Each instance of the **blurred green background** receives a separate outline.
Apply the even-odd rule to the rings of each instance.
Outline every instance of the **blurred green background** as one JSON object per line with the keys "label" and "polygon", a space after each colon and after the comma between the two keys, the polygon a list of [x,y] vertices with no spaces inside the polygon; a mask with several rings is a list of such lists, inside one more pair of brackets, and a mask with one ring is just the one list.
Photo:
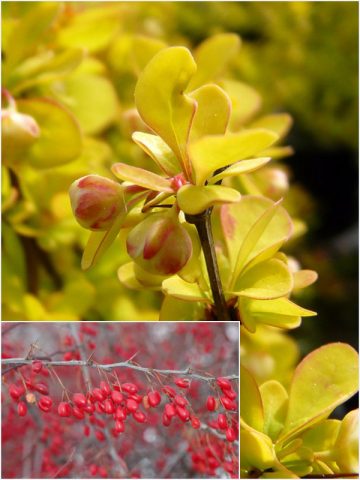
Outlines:
{"label": "blurred green background", "polygon": [[[23,166],[3,176],[3,203],[7,207],[4,215],[3,320],[44,319],[89,319],[156,319],[161,296],[147,292],[132,292],[121,286],[116,276],[116,270],[125,260],[122,238],[93,271],[85,274],[79,268],[82,249],[88,234],[72,219],[66,191],[72,180],[88,173],[109,174],[109,166],[117,160],[143,165],[145,160],[129,137],[136,120],[132,114],[134,85],[144,57],[165,45],[185,45],[193,49],[211,35],[221,32],[235,32],[243,38],[241,51],[226,77],[238,79],[254,87],[262,97],[261,113],[286,111],[294,117],[294,125],[286,142],[295,149],[295,154],[281,162],[290,174],[291,187],[285,203],[292,215],[302,218],[308,224],[308,232],[289,246],[289,252],[297,258],[303,267],[318,270],[319,281],[305,292],[301,304],[319,312],[318,318],[306,320],[294,334],[299,340],[304,353],[328,341],[345,341],[357,345],[358,277],[357,267],[358,89],[358,2],[114,2],[82,2],[56,3],[6,2],[3,6],[3,84],[19,101],[43,96],[58,100],[76,116],[84,136],[81,154],[75,161],[62,165],[44,165],[37,169]],[[73,61],[63,62],[52,77],[35,70],[33,84],[21,83],[21,67],[25,60],[48,51],[68,55]],[[8,205],[13,188],[23,194]],[[83,49],[84,56],[77,66],[76,48]],[[36,21],[36,11],[42,22]]]}

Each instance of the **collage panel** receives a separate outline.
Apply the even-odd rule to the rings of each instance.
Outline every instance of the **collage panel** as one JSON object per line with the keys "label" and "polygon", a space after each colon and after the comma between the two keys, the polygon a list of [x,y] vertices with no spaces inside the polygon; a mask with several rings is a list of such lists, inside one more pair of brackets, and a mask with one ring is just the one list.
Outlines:
{"label": "collage panel", "polygon": [[239,478],[239,422],[239,327],[236,323],[175,322],[163,323],[91,322],[62,323],[54,322],[3,322],[1,332],[2,360],[2,467],[1,478],[41,479],[52,478]]}

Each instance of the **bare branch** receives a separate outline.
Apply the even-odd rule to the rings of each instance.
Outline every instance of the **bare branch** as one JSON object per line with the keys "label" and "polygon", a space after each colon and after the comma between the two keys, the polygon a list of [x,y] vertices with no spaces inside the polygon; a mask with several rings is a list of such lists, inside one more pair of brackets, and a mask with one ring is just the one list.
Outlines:
{"label": "bare branch", "polygon": [[[117,368],[127,368],[142,372],[149,374],[154,373],[165,375],[173,375],[182,376],[203,381],[210,382],[215,381],[217,377],[201,375],[197,373],[195,373],[191,367],[181,370],[159,369],[148,367],[144,367],[133,364],[129,361],[107,364],[98,364],[91,360],[87,361],[83,360],[59,361],[52,361],[44,360],[43,363],[45,366],[80,367],[85,367],[94,368],[106,371],[111,371]],[[38,358],[34,357],[32,359],[20,358],[4,359],[0,360],[2,365],[14,365],[19,366],[31,364],[31,363]],[[232,375],[224,376],[222,377],[231,380],[239,380],[239,376],[234,374]]]}

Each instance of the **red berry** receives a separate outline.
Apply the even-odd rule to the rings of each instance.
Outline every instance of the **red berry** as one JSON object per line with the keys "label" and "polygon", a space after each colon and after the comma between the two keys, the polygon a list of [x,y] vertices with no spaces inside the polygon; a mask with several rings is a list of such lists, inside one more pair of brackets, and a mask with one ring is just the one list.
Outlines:
{"label": "red berry", "polygon": [[103,392],[100,388],[94,388],[92,392],[92,396],[93,396],[95,402],[102,402],[105,398],[105,396]]}
{"label": "red berry", "polygon": [[93,414],[95,412],[95,408],[94,404],[88,401],[84,408],[82,409],[86,412],[90,414]]}
{"label": "red berry", "polygon": [[130,394],[136,394],[138,392],[138,388],[135,384],[131,383],[126,383],[122,384],[122,389],[126,392]]}
{"label": "red berry", "polygon": [[99,472],[100,476],[104,478],[107,477],[107,470],[103,467],[99,467],[98,474]]}
{"label": "red berry", "polygon": [[183,388],[185,389],[189,387],[189,381],[188,379],[180,378],[176,378],[174,382],[178,387]]}
{"label": "red berry", "polygon": [[223,390],[224,395],[228,397],[231,400],[235,400],[237,397],[237,395],[235,391],[231,388],[232,389],[225,390],[227,389]]}
{"label": "red berry", "polygon": [[66,402],[61,402],[58,406],[58,414],[62,417],[67,417],[71,416],[72,410],[70,404]]}
{"label": "red berry", "polygon": [[176,415],[176,411],[174,406],[172,404],[168,403],[165,406],[165,414],[170,418],[174,417]]}
{"label": "red berry", "polygon": [[161,396],[158,391],[153,391],[148,393],[148,400],[149,404],[151,407],[155,407],[161,403]]}
{"label": "red berry", "polygon": [[18,400],[20,397],[24,392],[24,388],[23,387],[23,392],[20,387],[16,386],[15,384],[11,384],[9,387],[9,393],[11,397],[15,400]]}
{"label": "red berry", "polygon": [[209,396],[207,399],[206,406],[208,411],[214,411],[216,408],[216,401],[214,397],[213,396]]}
{"label": "red berry", "polygon": [[92,476],[95,476],[97,474],[98,470],[98,466],[94,464],[91,464],[89,467],[89,471]]}
{"label": "red berry", "polygon": [[177,413],[179,417],[183,422],[187,422],[190,418],[190,414],[188,410],[185,408],[181,406],[178,406],[176,407]]}
{"label": "red berry", "polygon": [[174,388],[170,387],[172,386],[165,385],[162,389],[162,391],[166,394],[171,397],[175,397],[177,393]]}
{"label": "red berry", "polygon": [[115,408],[113,403],[112,400],[108,399],[107,399],[104,401],[105,413],[110,414],[114,413],[115,412]]}
{"label": "red berry", "polygon": [[75,393],[73,396],[73,401],[77,407],[78,406],[79,408],[83,408],[86,406],[87,402],[85,395],[81,393]]}
{"label": "red berry", "polygon": [[83,410],[76,406],[73,407],[73,412],[72,412],[74,417],[80,420],[84,418],[84,414]]}
{"label": "red berry", "polygon": [[90,429],[89,425],[85,425],[84,428],[84,436],[88,437],[90,434]]}
{"label": "red berry", "polygon": [[26,415],[27,411],[27,407],[25,403],[25,402],[20,401],[17,407],[18,415],[22,417],[24,417]]}
{"label": "red berry", "polygon": [[38,406],[41,410],[45,412],[49,412],[51,410],[52,404],[53,403],[51,398],[47,396],[42,396],[38,402]]}
{"label": "red berry", "polygon": [[201,425],[200,422],[200,421],[197,417],[193,416],[191,418],[191,424],[194,429],[199,429]]}
{"label": "red berry", "polygon": [[237,405],[231,400],[228,398],[224,396],[223,395],[220,400],[223,406],[226,410],[235,410],[237,409]]}
{"label": "red berry", "polygon": [[220,377],[216,379],[216,381],[218,385],[221,389],[222,390],[228,390],[232,388],[231,382],[227,379],[222,377]]}
{"label": "red berry", "polygon": [[121,420],[116,420],[115,423],[115,430],[117,433],[121,433],[124,432],[125,428],[124,422]]}
{"label": "red berry", "polygon": [[139,405],[138,404],[135,400],[130,398],[131,399],[127,399],[126,404],[127,409],[131,412],[135,412],[138,408]]}
{"label": "red berry", "polygon": [[63,360],[66,361],[71,361],[72,359],[72,352],[66,352],[63,356]]}
{"label": "red berry", "polygon": [[95,430],[95,435],[97,439],[97,440],[101,442],[105,440],[105,438],[106,438],[104,433],[100,430]]}
{"label": "red berry", "polygon": [[117,407],[115,413],[115,418],[119,420],[125,420],[127,416],[124,409],[119,407]]}
{"label": "red berry", "polygon": [[39,383],[34,385],[34,390],[38,391],[40,394],[44,395],[48,395],[49,391],[48,386],[44,383]]}
{"label": "red berry", "polygon": [[143,397],[141,395],[137,394],[132,394],[127,398],[131,398],[134,399],[138,404],[142,403],[142,399]]}
{"label": "red berry", "polygon": [[138,410],[137,411],[133,413],[133,418],[139,423],[145,423],[146,421],[146,417],[144,413],[142,411]]}
{"label": "red berry", "polygon": [[37,374],[41,372],[43,366],[42,362],[38,360],[34,360],[32,363],[32,371]]}
{"label": "red berry", "polygon": [[177,405],[184,407],[188,404],[187,400],[183,397],[179,395],[176,395],[175,397],[175,401]]}
{"label": "red berry", "polygon": [[101,381],[100,384],[100,388],[102,392],[103,392],[105,396],[109,396],[111,393],[111,389],[109,385],[109,384],[104,381]]}
{"label": "red berry", "polygon": [[228,425],[226,417],[224,414],[220,413],[217,420],[219,428],[223,430],[227,429]]}
{"label": "red berry", "polygon": [[124,397],[122,393],[118,391],[114,390],[111,393],[111,397],[113,401],[115,404],[119,404],[123,401]]}
{"label": "red berry", "polygon": [[228,427],[230,428],[227,428],[225,433],[226,437],[226,439],[230,442],[234,442],[236,439],[236,435],[234,429],[232,427]]}
{"label": "red berry", "polygon": [[171,423],[171,417],[169,417],[164,411],[163,413],[162,420],[162,424],[165,426],[169,426]]}

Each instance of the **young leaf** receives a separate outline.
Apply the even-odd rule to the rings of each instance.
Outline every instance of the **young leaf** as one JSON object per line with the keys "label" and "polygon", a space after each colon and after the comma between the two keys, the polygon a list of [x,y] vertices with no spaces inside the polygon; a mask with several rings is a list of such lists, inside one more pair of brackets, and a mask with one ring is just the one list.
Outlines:
{"label": "young leaf", "polygon": [[176,275],[169,278],[163,281],[162,285],[162,289],[165,294],[172,296],[179,299],[188,301],[193,302],[200,302],[211,303],[211,299],[209,299],[199,287],[198,284],[194,283],[190,284],[191,283],[186,282]]}
{"label": "young leaf", "polygon": [[234,80],[225,80],[220,82],[220,84],[229,95],[232,105],[232,110],[230,122],[230,127],[231,131],[237,131],[250,119],[257,113],[261,106],[261,97],[257,91],[253,88],[244,83]]}
{"label": "young leaf", "polygon": [[163,41],[158,39],[147,36],[141,35],[135,35],[133,39],[132,48],[132,53],[134,61],[136,73],[140,73],[145,67],[154,55],[167,46]]}
{"label": "young leaf", "polygon": [[264,129],[246,130],[236,134],[205,136],[189,145],[189,151],[191,163],[195,174],[195,183],[202,186],[208,178],[218,169],[232,165],[234,163],[252,156],[260,152],[272,144],[277,140],[278,136],[272,132]]}
{"label": "young leaf", "polygon": [[54,22],[61,8],[60,4],[56,2],[42,2],[33,4],[31,9],[18,21],[8,37],[6,44],[9,49],[8,55],[6,55],[6,61],[4,70],[9,71],[23,59],[30,55],[37,48],[42,40],[44,35]]}
{"label": "young leaf", "polygon": [[179,189],[177,196],[177,201],[180,208],[182,210],[186,213],[192,215],[200,213],[204,211],[212,205],[237,202],[240,200],[241,196],[237,190],[227,187],[215,185],[209,186],[203,186],[185,185]]}
{"label": "young leaf", "polygon": [[240,394],[241,410],[240,412],[242,420],[250,427],[262,433],[264,426],[264,412],[262,400],[258,386],[253,376],[244,366],[240,365]]}
{"label": "young leaf", "polygon": [[220,173],[210,178],[208,182],[210,184],[214,184],[223,179],[228,177],[240,175],[245,173],[249,173],[254,171],[260,168],[272,159],[269,157],[260,157],[255,159],[244,160],[234,164]]}
{"label": "young leaf", "polygon": [[149,171],[141,168],[122,163],[115,163],[111,168],[111,170],[116,177],[124,181],[128,181],[145,188],[151,190],[163,192],[173,192],[170,181],[167,179]]}
{"label": "young leaf", "polygon": [[282,261],[276,259],[272,259],[265,262],[259,263],[239,277],[235,285],[234,290],[231,294],[257,299],[264,299],[262,300],[278,298],[287,295],[291,290],[293,283],[292,277],[287,267]]}
{"label": "young leaf", "polygon": [[196,64],[189,50],[183,47],[172,47],[161,50],[153,57],[142,72],[138,80],[135,91],[135,100],[136,106],[144,122],[152,128],[169,146],[182,164],[185,172],[189,178],[191,174],[187,159],[186,148],[192,121],[196,108],[196,101],[183,93],[190,79],[196,71]]}
{"label": "young leaf", "polygon": [[259,388],[264,409],[264,426],[263,431],[274,441],[276,440],[284,425],[287,409],[288,395],[281,383],[275,380],[270,380],[263,383]]}
{"label": "young leaf", "polygon": [[30,162],[32,166],[39,168],[49,168],[67,163],[73,160],[80,155],[82,147],[82,136],[78,124],[72,115],[55,101],[40,99],[31,99],[27,100],[21,100],[17,103],[19,111],[34,117],[40,128],[40,136],[32,146],[29,151]]}
{"label": "young leaf", "polygon": [[236,34],[228,33],[220,33],[222,34],[215,35],[204,41],[195,51],[195,60],[198,66],[198,70],[192,79],[189,85],[189,89],[193,90],[203,84],[216,79],[223,71],[231,59],[238,53],[241,43],[240,39]]}
{"label": "young leaf", "polygon": [[207,84],[190,93],[190,96],[196,100],[197,104],[197,108],[191,128],[190,136],[191,140],[197,139],[207,135],[211,135],[224,134],[226,130],[229,121],[231,109],[231,103],[229,97],[221,88],[214,84]]}
{"label": "young leaf", "polygon": [[140,146],[156,163],[163,172],[170,177],[178,174],[181,170],[179,163],[171,149],[169,147],[159,136],[141,132],[133,132],[132,138],[136,144]]}
{"label": "young leaf", "polygon": [[161,308],[159,316],[159,321],[190,321],[188,320],[193,319],[203,320],[203,304],[201,307],[202,317],[196,317],[199,309],[197,303],[182,300],[169,296],[165,296]]}
{"label": "young leaf", "polygon": [[258,468],[261,470],[271,469],[276,463],[276,456],[274,448],[270,438],[262,433],[261,432],[246,430],[244,429],[240,431],[240,444],[247,447],[240,449],[240,460],[241,466],[249,469]]}
{"label": "young leaf", "polygon": [[119,268],[117,273],[120,281],[125,286],[130,289],[137,290],[160,290],[159,281],[161,286],[161,281],[164,277],[155,278],[156,276],[152,275],[147,272],[142,271],[141,273],[143,276],[141,282],[139,279],[138,267],[136,266],[134,262],[130,262],[123,265]]}
{"label": "young leaf", "polygon": [[289,404],[285,426],[279,441],[284,441],[295,434],[299,433],[318,421],[328,416],[335,408],[353,395],[358,390],[358,354],[350,345],[339,343],[332,343],[319,348],[305,357],[295,370],[289,394]]}
{"label": "young leaf", "polygon": [[316,316],[315,312],[302,308],[284,297],[265,301],[246,298],[241,298],[239,302],[239,307],[242,319],[244,319],[244,325],[249,326],[249,330],[254,332],[257,324],[261,323],[277,327],[290,329],[295,328],[301,324],[301,317]]}
{"label": "young leaf", "polygon": [[272,220],[276,213],[280,205],[279,202],[270,206],[257,220],[252,226],[249,230],[244,239],[239,250],[237,258],[234,267],[233,278],[235,282],[238,277],[246,264],[257,245],[263,234]]}
{"label": "young leaf", "polygon": [[293,275],[294,279],[294,289],[301,289],[306,287],[312,284],[317,280],[318,276],[318,275],[315,271],[311,270],[300,270],[295,272],[294,273]]}
{"label": "young leaf", "polygon": [[67,104],[78,120],[85,134],[98,134],[111,125],[117,117],[119,110],[119,104],[116,91],[112,83],[106,78],[102,76],[88,73],[74,73],[64,81],[64,92],[56,94],[66,105],[68,98],[72,102]]}
{"label": "young leaf", "polygon": [[120,12],[119,5],[115,3],[113,7],[104,8],[95,4],[95,8],[88,9],[74,15],[68,25],[59,30],[58,39],[59,44],[66,47],[78,47],[85,48],[90,52],[96,52],[103,49],[109,44],[116,34],[120,26]]}
{"label": "young leaf", "polygon": [[[232,271],[234,271],[236,266],[240,247],[244,243],[246,238],[252,238],[255,243],[252,246],[252,250],[248,255],[246,260],[248,264],[258,255],[274,245],[280,248],[281,244],[292,233],[292,223],[288,214],[284,208],[263,197],[244,196],[238,204],[234,205],[225,205],[221,207],[220,216],[223,236],[227,249],[227,255],[229,258]],[[255,233],[259,230],[258,221],[262,226],[266,219],[270,219],[272,212],[274,216],[259,236],[255,238]],[[260,220],[264,214],[265,220]],[[246,251],[251,245],[246,246]],[[250,233],[254,229],[254,233]]]}
{"label": "young leaf", "polygon": [[125,219],[127,214],[126,205],[124,200],[123,205],[123,210],[118,216],[109,230],[104,232],[92,232],[90,236],[82,256],[81,266],[83,270],[87,270],[96,264],[99,259],[103,253],[107,250],[116,238]]}
{"label": "young leaf", "polygon": [[252,122],[249,126],[249,128],[265,128],[272,131],[277,134],[279,138],[283,138],[287,134],[291,127],[293,123],[292,117],[286,113],[280,113],[276,114],[272,114],[263,116]]}
{"label": "young leaf", "polygon": [[357,409],[349,412],[342,420],[339,432],[334,448],[334,457],[341,470],[345,472],[357,472],[359,468],[359,451],[358,444],[359,422],[359,410]]}

